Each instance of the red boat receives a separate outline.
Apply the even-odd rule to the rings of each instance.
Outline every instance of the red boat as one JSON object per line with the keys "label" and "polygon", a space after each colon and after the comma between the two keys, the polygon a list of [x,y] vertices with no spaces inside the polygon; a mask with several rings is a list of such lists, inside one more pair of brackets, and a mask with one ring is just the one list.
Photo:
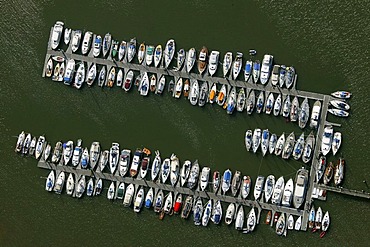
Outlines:
{"label": "red boat", "polygon": [[182,201],[182,195],[179,193],[177,196],[174,206],[173,210],[175,214],[177,214],[181,211]]}
{"label": "red boat", "polygon": [[272,212],[270,211],[269,211],[266,217],[265,223],[268,225],[270,224],[272,216]]}
{"label": "red boat", "polygon": [[276,223],[277,222],[279,217],[279,213],[277,212],[275,212],[274,217],[274,223]]}

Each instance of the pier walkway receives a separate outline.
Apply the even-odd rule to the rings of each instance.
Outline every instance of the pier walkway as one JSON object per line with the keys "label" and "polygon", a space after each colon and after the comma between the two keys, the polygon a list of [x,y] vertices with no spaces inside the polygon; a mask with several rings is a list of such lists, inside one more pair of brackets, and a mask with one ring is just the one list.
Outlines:
{"label": "pier walkway", "polygon": [[350,189],[345,188],[341,187],[335,187],[329,186],[322,184],[318,184],[317,183],[316,188],[337,193],[353,196],[368,199],[370,199],[370,194],[369,192],[361,191]]}

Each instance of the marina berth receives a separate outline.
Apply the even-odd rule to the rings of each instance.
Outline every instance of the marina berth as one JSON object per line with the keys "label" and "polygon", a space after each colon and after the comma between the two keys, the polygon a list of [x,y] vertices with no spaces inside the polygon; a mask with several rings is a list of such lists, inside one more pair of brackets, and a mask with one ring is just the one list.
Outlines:
{"label": "marina berth", "polygon": [[271,55],[266,54],[263,59],[262,61],[261,72],[261,76],[260,80],[263,85],[265,85],[268,81],[270,76],[271,68],[272,68],[273,56]]}
{"label": "marina berth", "polygon": [[54,50],[59,46],[60,40],[62,36],[64,25],[64,23],[60,21],[58,21],[54,24],[53,31],[51,39],[51,48]]}

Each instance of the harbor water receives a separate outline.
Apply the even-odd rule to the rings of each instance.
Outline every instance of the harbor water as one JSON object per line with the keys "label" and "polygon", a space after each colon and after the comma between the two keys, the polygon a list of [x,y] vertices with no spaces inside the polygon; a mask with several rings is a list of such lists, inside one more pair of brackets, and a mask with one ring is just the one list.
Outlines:
{"label": "harbor water", "polygon": [[[175,153],[181,161],[198,159],[200,166],[209,166],[212,170],[238,170],[255,180],[258,175],[292,178],[305,163],[291,159],[287,161],[275,156],[249,153],[244,149],[244,134],[247,129],[261,128],[277,134],[295,132],[297,136],[301,131],[296,124],[287,123],[284,118],[257,114],[235,113],[230,117],[220,106],[207,104],[202,108],[193,106],[183,98],[176,100],[166,93],[162,96],[150,95],[144,98],[134,90],[127,93],[116,87],[111,89],[94,87],[77,90],[41,76],[51,26],[58,20],[64,21],[66,27],[88,31],[103,35],[109,31],[114,39],[127,41],[134,36],[141,43],[164,46],[169,38],[176,39],[176,49],[194,47],[199,51],[204,44],[210,50],[219,50],[222,58],[226,51],[244,52],[244,58],[248,58],[248,49],[257,49],[257,58],[262,60],[264,54],[274,54],[274,63],[294,66],[298,74],[297,89],[328,94],[339,89],[352,92],[350,117],[345,119],[329,116],[328,120],[343,125],[334,129],[343,133],[343,143],[336,157],[329,155],[327,160],[335,162],[341,154],[346,160],[344,188],[369,191],[370,171],[368,164],[369,97],[368,76],[370,72],[368,43],[370,2],[366,1],[353,2],[311,1],[179,1],[170,6],[168,1],[77,1],[4,1],[0,10],[1,71],[0,84],[0,187],[0,246],[61,246],[67,244],[75,246],[169,246],[175,244],[179,246],[270,245],[305,245],[347,246],[350,240],[355,247],[368,245],[369,219],[369,200],[329,193],[326,202],[315,200],[314,205],[330,212],[331,225],[324,239],[320,239],[318,233],[289,231],[286,238],[276,236],[275,229],[263,224],[267,211],[262,212],[260,223],[252,234],[243,234],[226,225],[202,227],[194,226],[192,219],[184,220],[177,216],[165,216],[162,222],[152,210],[143,209],[138,215],[130,208],[124,208],[121,203],[107,201],[105,189],[100,197],[76,199],[64,194],[58,195],[44,191],[45,179],[49,171],[36,168],[37,160],[14,153],[16,137],[22,130],[37,135],[44,134],[49,142],[83,139],[83,146],[89,147],[93,141],[100,141],[103,149],[109,149],[112,142],[119,142],[121,148],[145,147],[160,151],[163,158]],[[219,67],[217,75],[222,73]]]}

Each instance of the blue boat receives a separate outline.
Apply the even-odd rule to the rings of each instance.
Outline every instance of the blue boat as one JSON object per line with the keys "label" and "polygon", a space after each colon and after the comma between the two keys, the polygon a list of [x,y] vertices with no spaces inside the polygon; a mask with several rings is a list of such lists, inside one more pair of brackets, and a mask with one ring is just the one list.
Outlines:
{"label": "blue boat", "polygon": [[226,193],[230,188],[232,176],[232,172],[228,169],[224,172],[223,176],[222,185],[222,190],[225,195]]}
{"label": "blue boat", "polygon": [[247,60],[249,61],[246,61],[244,73],[245,81],[247,82],[249,79],[252,73],[253,63],[251,60]]}
{"label": "blue boat", "polygon": [[261,61],[257,60],[253,63],[253,73],[252,71],[254,83],[257,83],[259,79],[261,67],[260,62]]}

